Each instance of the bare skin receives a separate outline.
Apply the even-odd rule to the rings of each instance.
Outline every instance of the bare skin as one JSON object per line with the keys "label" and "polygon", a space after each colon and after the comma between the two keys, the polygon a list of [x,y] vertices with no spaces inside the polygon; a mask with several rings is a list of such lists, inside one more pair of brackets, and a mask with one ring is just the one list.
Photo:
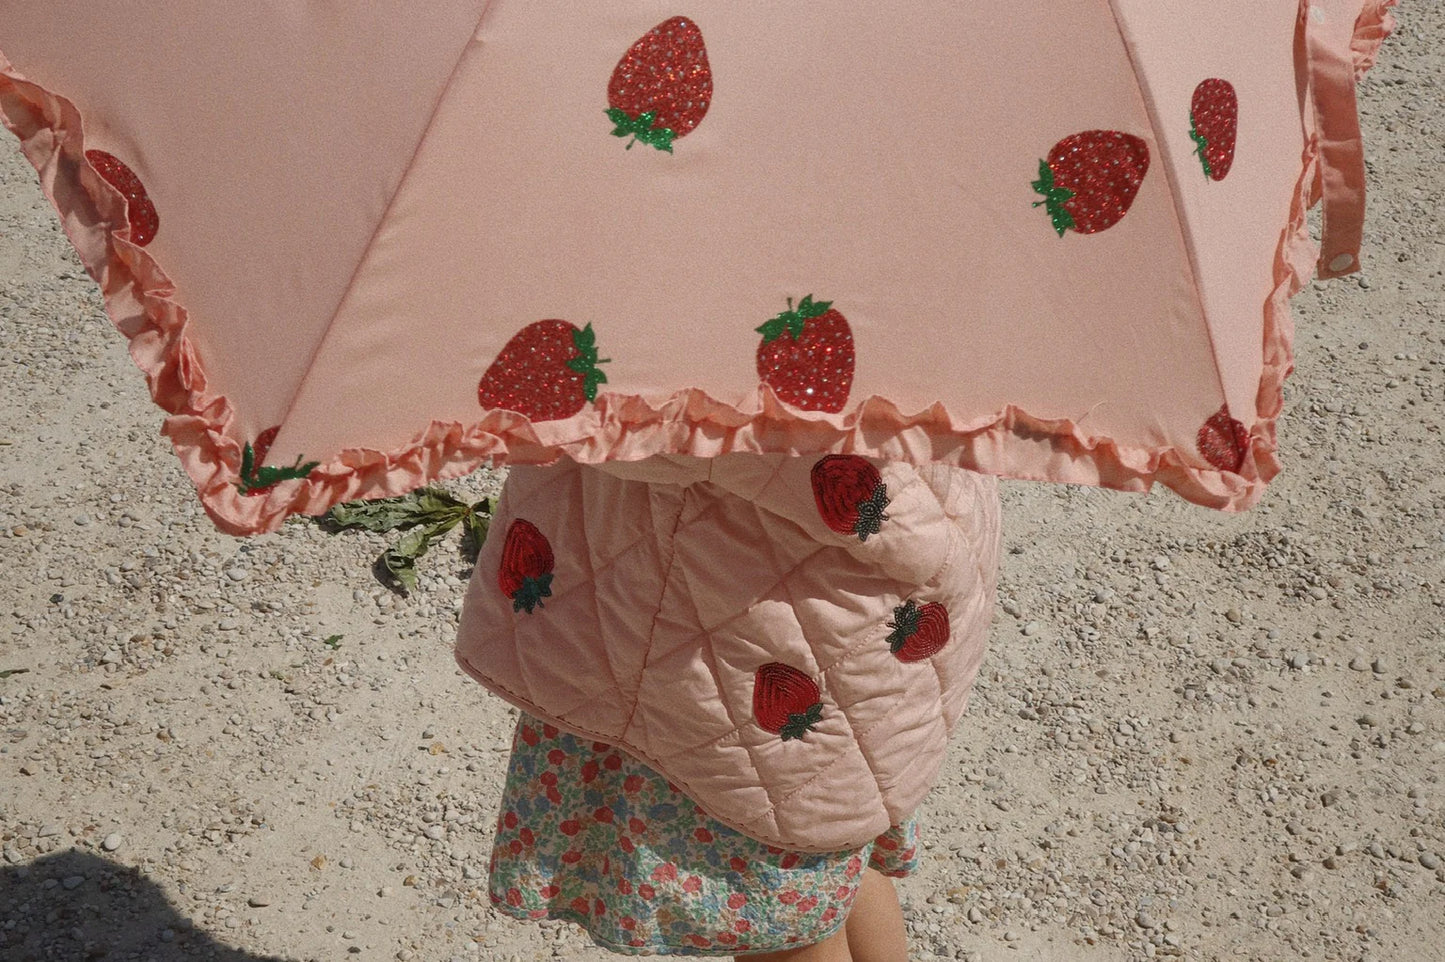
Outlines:
{"label": "bare skin", "polygon": [[908,954],[903,917],[892,880],[870,868],[865,871],[855,902],[844,926],[824,941],[800,948],[749,956],[738,962],[907,962]]}

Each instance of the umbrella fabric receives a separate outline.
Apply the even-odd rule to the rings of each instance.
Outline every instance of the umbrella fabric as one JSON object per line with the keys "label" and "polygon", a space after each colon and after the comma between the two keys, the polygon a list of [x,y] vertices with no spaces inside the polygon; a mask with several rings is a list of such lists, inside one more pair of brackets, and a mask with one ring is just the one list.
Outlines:
{"label": "umbrella fabric", "polygon": [[[1364,183],[1353,87],[1391,27],[1390,0],[1053,3],[1047,9],[979,3],[738,5],[708,0],[668,8],[632,2],[433,0],[423,16],[396,0],[349,4],[0,0],[0,118],[16,134],[168,418],[164,427],[217,524],[235,533],[265,530],[349,498],[388,496],[489,463],[636,460],[660,453],[841,452],[918,463],[939,461],[1006,476],[1145,490],[1159,481],[1195,503],[1231,510],[1254,504],[1277,471],[1275,425],[1291,355],[1288,298],[1309,278],[1357,270]],[[1324,199],[1322,255],[1306,231],[1306,208]]]}

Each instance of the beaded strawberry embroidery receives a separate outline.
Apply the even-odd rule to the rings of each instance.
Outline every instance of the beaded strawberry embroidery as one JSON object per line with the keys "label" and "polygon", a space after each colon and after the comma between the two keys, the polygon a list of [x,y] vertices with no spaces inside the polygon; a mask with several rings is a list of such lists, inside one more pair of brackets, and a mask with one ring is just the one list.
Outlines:
{"label": "beaded strawberry embroidery", "polygon": [[554,558],[550,543],[535,525],[525,519],[517,519],[509,526],[504,543],[498,575],[499,588],[512,602],[514,612],[525,611],[530,614],[537,607],[544,607],[542,599],[551,596],[551,585],[553,580]]}
{"label": "beaded strawberry embroidery", "polygon": [[756,670],[753,698],[753,713],[758,724],[767,732],[780,735],[783,741],[800,739],[821,720],[823,708],[818,685],[802,671],[782,663],[767,663]]}
{"label": "beaded strawberry embroidery", "polygon": [[1238,128],[1238,102],[1235,90],[1229,82],[1218,78],[1210,78],[1201,82],[1193,93],[1190,112],[1191,127],[1190,134],[1205,174],[1210,180],[1221,181],[1227,176],[1233,164]]}
{"label": "beaded strawberry embroidery", "polygon": [[535,421],[559,420],[575,415],[596,398],[599,385],[608,382],[605,373],[597,366],[610,361],[598,357],[595,333],[590,324],[581,329],[564,320],[542,320],[526,326],[509,340],[481,378],[478,390],[479,403],[486,408],[499,408],[518,412]]}
{"label": "beaded strawberry embroidery", "polygon": [[695,23],[680,15],[660,23],[633,44],[616,65],[608,86],[608,116],[614,125],[613,136],[633,138],[626,147],[640,141],[670,154],[673,150],[673,141],[693,131],[707,114],[712,98],[712,75],[702,34]]}
{"label": "beaded strawberry embroidery", "polygon": [[845,317],[827,301],[816,301],[808,294],[794,309],[789,298],[789,308],[755,329],[763,336],[757,350],[757,368],[760,379],[772,388],[783,402],[802,409],[838,413],[846,406],[854,375],[855,353],[852,331]]}
{"label": "beaded strawberry embroidery", "polygon": [[321,463],[316,461],[304,463],[300,455],[291,466],[265,466],[263,463],[279,433],[279,426],[273,426],[259,433],[254,443],[247,443],[243,446],[240,478],[236,483],[237,491],[246,496],[260,496],[281,481],[303,479]]}
{"label": "beaded strawberry embroidery", "polygon": [[1224,406],[1211,416],[1199,430],[1196,441],[1200,454],[1212,465],[1222,471],[1237,473],[1242,465],[1250,444],[1250,432],[1243,424],[1231,417],[1228,408]]}
{"label": "beaded strawberry embroidery", "polygon": [[860,542],[866,542],[869,536],[878,533],[887,516],[884,512],[890,502],[880,472],[869,460],[853,455],[827,455],[814,464],[811,473],[811,484],[817,507],[823,521],[832,530],[841,534],[856,534]]}
{"label": "beaded strawberry embroidery", "polygon": [[947,611],[940,603],[932,602],[921,605],[910,599],[900,606],[894,607],[894,619],[887,624],[892,630],[887,639],[892,653],[902,662],[910,663],[924,660],[936,654],[946,646],[950,637],[950,629]]}
{"label": "beaded strawberry embroidery", "polygon": [[128,239],[138,246],[146,246],[153,240],[158,230],[159,222],[157,211],[137,175],[125,164],[112,154],[98,149],[92,149],[85,152],[86,158],[100,177],[125,197],[129,230]]}
{"label": "beaded strawberry embroidery", "polygon": [[1114,226],[1130,209],[1149,167],[1150,160],[1148,145],[1138,136],[1111,130],[1091,130],[1070,135],[1056,143],[1039,167],[1039,179],[1032,183],[1033,189],[1045,198],[1032,205],[1045,207],[1060,238],[1069,230],[1082,234],[1096,233]]}

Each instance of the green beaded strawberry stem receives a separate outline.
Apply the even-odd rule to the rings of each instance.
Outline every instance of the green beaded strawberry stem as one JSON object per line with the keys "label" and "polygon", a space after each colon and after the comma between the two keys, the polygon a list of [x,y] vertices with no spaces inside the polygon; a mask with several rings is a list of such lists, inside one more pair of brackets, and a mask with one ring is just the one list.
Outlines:
{"label": "green beaded strawberry stem", "polygon": [[572,337],[579,356],[569,360],[566,365],[572,370],[584,376],[584,395],[587,401],[595,401],[599,385],[607,382],[606,374],[596,366],[608,362],[612,359],[599,359],[595,333],[590,323],[580,330],[574,330]]}
{"label": "green beaded strawberry stem", "polygon": [[860,542],[866,542],[869,536],[881,532],[881,522],[888,519],[885,510],[890,502],[887,496],[886,485],[879,483],[868,498],[857,506],[858,517],[853,530],[859,537]]}
{"label": "green beaded strawberry stem", "polygon": [[1046,160],[1040,159],[1040,178],[1032,183],[1033,190],[1044,196],[1044,200],[1033,202],[1032,207],[1044,205],[1051,218],[1053,227],[1061,238],[1068,229],[1075,227],[1076,221],[1064,205],[1076,195],[1067,188],[1056,186],[1053,173]]}
{"label": "green beaded strawberry stem", "polygon": [[823,707],[822,703],[818,702],[809,707],[804,714],[790,713],[787,721],[779,731],[783,741],[801,739],[805,733],[812,731],[814,726],[821,720]]}
{"label": "green beaded strawberry stem", "polygon": [[550,588],[554,575],[550,573],[545,573],[536,577],[525,577],[522,584],[513,597],[513,612],[519,612],[525,609],[528,614],[533,613],[535,607],[545,607],[541,599],[552,595]]}
{"label": "green beaded strawberry stem", "polygon": [[613,136],[634,138],[627,145],[628,150],[639,141],[669,153],[673,152],[672,144],[676,135],[672,129],[664,127],[653,127],[656,120],[656,111],[649,111],[634,118],[620,108],[611,108],[606,111],[608,117],[614,124]]}
{"label": "green beaded strawberry stem", "polygon": [[807,320],[821,316],[831,309],[832,301],[815,302],[811,294],[804,297],[795,310],[792,305],[792,298],[788,299],[789,309],[777,315],[756,329],[763,336],[764,344],[780,338],[786,331],[795,341],[802,336]]}
{"label": "green beaded strawberry stem", "polygon": [[255,466],[255,455],[251,444],[247,441],[243,448],[240,478],[236,483],[237,490],[244,495],[268,488],[282,481],[304,479],[314,469],[320,465],[319,461],[303,463],[300,455],[292,466]]}
{"label": "green beaded strawberry stem", "polygon": [[894,629],[887,638],[892,653],[897,654],[904,646],[909,638],[917,633],[920,617],[920,610],[914,601],[910,599],[904,605],[895,607],[894,612],[894,620],[887,623],[887,626]]}
{"label": "green beaded strawberry stem", "polygon": [[1207,178],[1212,178],[1212,167],[1205,152],[1208,147],[1208,140],[1198,131],[1195,119],[1191,114],[1191,124],[1190,137],[1196,144],[1196,154],[1199,158]]}

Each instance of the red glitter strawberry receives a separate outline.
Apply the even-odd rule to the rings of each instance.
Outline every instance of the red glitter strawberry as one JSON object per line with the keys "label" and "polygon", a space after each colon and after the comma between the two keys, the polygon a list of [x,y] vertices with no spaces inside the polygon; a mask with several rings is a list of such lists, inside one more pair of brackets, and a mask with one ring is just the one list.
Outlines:
{"label": "red glitter strawberry", "polygon": [[498,576],[499,586],[505,596],[512,600],[514,613],[523,610],[531,614],[536,607],[543,606],[542,598],[551,596],[551,584],[553,579],[554,557],[550,543],[534,524],[523,519],[517,519],[509,526],[504,543]]}
{"label": "red glitter strawberry", "polygon": [[815,464],[811,472],[811,482],[817,508],[824,522],[831,530],[843,534],[856,534],[861,542],[866,542],[869,536],[880,532],[882,520],[888,520],[884,511],[890,502],[880,473],[874,465],[864,458],[852,455],[826,455]]}
{"label": "red glitter strawberry", "polygon": [[765,731],[781,735],[783,741],[803,738],[821,719],[823,707],[818,685],[804,673],[786,664],[776,662],[763,665],[756,671],[753,698],[753,713],[758,723]]}
{"label": "red glitter strawberry", "polygon": [[660,23],[632,45],[615,67],[608,86],[608,116],[614,125],[613,136],[634,138],[627,146],[639,141],[671,154],[674,139],[685,136],[697,127],[709,108],[712,95],[712,75],[702,34],[694,22],[680,15]]}
{"label": "red glitter strawberry", "polygon": [[1242,423],[1232,418],[1226,405],[1210,417],[1199,430],[1196,441],[1199,452],[1212,465],[1222,471],[1237,473],[1243,462],[1250,445],[1250,432]]}
{"label": "red glitter strawberry", "polygon": [[595,336],[590,324],[580,330],[565,320],[544,320],[528,325],[511,338],[485,372],[479,384],[478,395],[482,407],[516,411],[535,421],[559,420],[574,416],[588,403],[596,399],[598,386],[608,380],[598,366],[610,359],[599,359]]}
{"label": "red glitter strawberry", "polygon": [[1045,198],[1032,206],[1046,206],[1054,228],[1061,238],[1067,229],[1083,234],[1095,233],[1113,226],[1126,214],[1133,202],[1149,166],[1148,145],[1138,136],[1112,130],[1090,130],[1071,135],[1059,141],[1040,164],[1040,176],[1031,187]]}
{"label": "red glitter strawberry", "polygon": [[146,246],[152,241],[158,230],[159,222],[157,212],[144,187],[133,171],[115,156],[105,151],[94,149],[85,151],[86,158],[102,179],[121,193],[126,199],[130,241],[138,246]]}
{"label": "red glitter strawberry", "polygon": [[771,387],[782,401],[799,408],[834,413],[842,411],[846,404],[854,375],[855,359],[853,335],[845,317],[831,306],[831,301],[816,301],[808,294],[794,309],[789,298],[789,308],[755,329],[764,336],[757,350],[757,368],[760,379]]}
{"label": "red glitter strawberry", "polygon": [[894,608],[894,620],[887,623],[893,630],[888,637],[891,652],[902,662],[909,663],[921,661],[935,655],[947,645],[950,637],[949,619],[946,609],[940,604],[932,602],[920,606],[911,599]]}
{"label": "red glitter strawberry", "polygon": [[1222,181],[1232,168],[1236,143],[1238,123],[1238,102],[1235,90],[1229,82],[1218,78],[1211,78],[1200,82],[1193,93],[1190,112],[1191,126],[1190,134],[1197,146],[1196,153],[1200,159],[1205,175],[1213,181]]}

